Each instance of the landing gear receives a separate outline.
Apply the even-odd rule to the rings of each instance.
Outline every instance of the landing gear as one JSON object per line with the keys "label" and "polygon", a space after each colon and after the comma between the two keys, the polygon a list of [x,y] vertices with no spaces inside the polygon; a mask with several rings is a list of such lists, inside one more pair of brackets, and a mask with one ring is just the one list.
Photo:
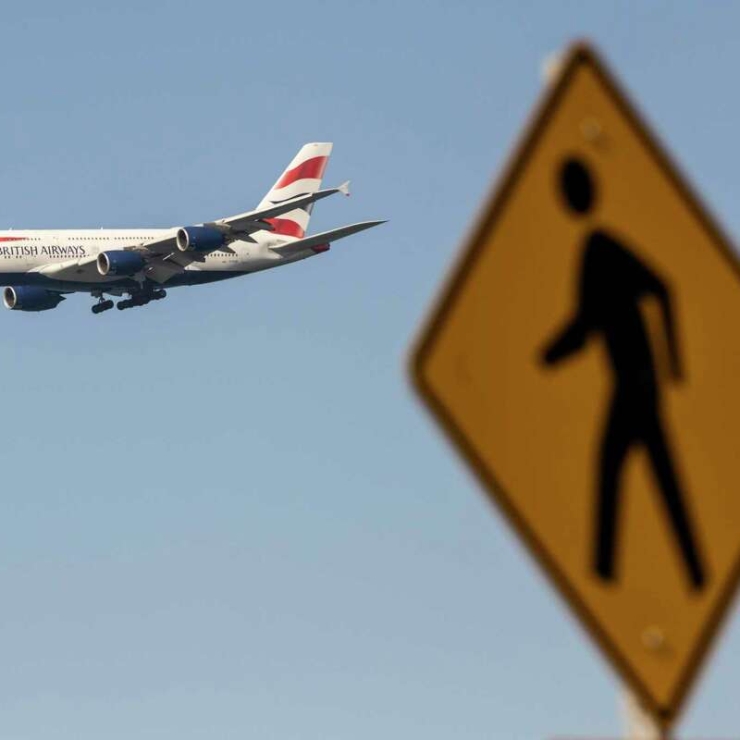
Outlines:
{"label": "landing gear", "polygon": [[133,295],[128,299],[122,300],[117,303],[116,306],[118,310],[124,310],[134,307],[147,305],[151,300],[160,300],[166,297],[166,291],[162,289],[158,289],[147,293],[137,293]]}
{"label": "landing gear", "polygon": [[146,305],[149,301],[149,299],[144,297],[136,296],[131,298],[119,301],[117,304],[117,310],[123,310],[128,309],[133,307]]}
{"label": "landing gear", "polygon": [[114,304],[112,300],[103,300],[102,299],[95,305],[91,309],[94,314],[98,314],[109,310],[113,308]]}

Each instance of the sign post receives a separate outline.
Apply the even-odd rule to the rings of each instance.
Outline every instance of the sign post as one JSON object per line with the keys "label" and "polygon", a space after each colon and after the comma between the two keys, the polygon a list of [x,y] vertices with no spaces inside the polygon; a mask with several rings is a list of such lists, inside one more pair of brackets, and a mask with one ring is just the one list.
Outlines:
{"label": "sign post", "polygon": [[740,429],[740,272],[732,248],[594,50],[581,43],[566,53],[495,193],[491,196],[420,338],[413,357],[412,374],[418,392],[539,563],[613,665],[662,729],[669,728],[682,706],[735,591],[740,575],[740,502],[737,451]]}
{"label": "sign post", "polygon": [[668,734],[655,721],[651,714],[645,711],[634,693],[626,688],[622,691],[623,708],[626,732],[625,740],[668,740]]}

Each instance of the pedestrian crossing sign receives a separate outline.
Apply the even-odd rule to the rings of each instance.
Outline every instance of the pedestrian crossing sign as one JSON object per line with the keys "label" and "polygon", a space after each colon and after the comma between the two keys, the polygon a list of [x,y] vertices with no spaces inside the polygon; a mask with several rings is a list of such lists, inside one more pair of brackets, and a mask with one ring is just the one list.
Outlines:
{"label": "pedestrian crossing sign", "polygon": [[679,711],[735,591],[740,573],[740,477],[737,464],[740,426],[740,269],[732,248],[592,48],[580,44],[569,51],[499,185],[478,222],[413,354],[412,377],[420,394],[541,565],[616,668],[658,720],[667,727]]}

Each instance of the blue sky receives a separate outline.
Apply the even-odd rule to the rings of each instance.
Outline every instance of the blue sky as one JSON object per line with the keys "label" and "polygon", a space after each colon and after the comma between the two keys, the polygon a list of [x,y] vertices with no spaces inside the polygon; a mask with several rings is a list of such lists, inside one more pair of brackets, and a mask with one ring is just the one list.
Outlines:
{"label": "blue sky", "polygon": [[[354,195],[317,206],[313,230],[371,218],[388,218],[389,224],[341,243],[321,258],[219,286],[183,289],[147,309],[93,316],[83,296],[41,315],[0,313],[4,352],[2,361],[4,477],[0,522],[0,736],[17,740],[239,737],[321,739],[399,737],[524,740],[570,735],[615,736],[620,728],[618,683],[411,395],[404,369],[408,346],[470,221],[539,94],[541,61],[576,36],[593,37],[731,235],[740,232],[737,68],[740,6],[720,3],[453,2],[132,2],[115,5],[73,1],[13,3],[3,10],[0,226],[50,228],[180,225],[227,215],[253,207],[303,142],[335,141],[327,184],[353,179]],[[737,734],[740,633],[733,618],[684,717],[682,737]]]}

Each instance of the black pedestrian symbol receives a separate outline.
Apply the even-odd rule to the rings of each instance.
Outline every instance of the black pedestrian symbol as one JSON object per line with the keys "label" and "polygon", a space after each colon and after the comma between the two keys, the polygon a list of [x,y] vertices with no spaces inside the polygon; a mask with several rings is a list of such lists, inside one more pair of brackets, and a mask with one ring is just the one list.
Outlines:
{"label": "black pedestrian symbol", "polygon": [[[648,331],[640,305],[641,298],[656,298],[660,307],[672,378],[678,382],[681,378],[679,346],[669,286],[618,238],[599,228],[590,231],[585,240],[580,271],[575,314],[545,348],[542,359],[549,367],[582,349],[588,339],[601,335],[605,344],[614,379],[614,393],[607,413],[598,458],[598,497],[594,527],[593,567],[598,577],[607,582],[614,582],[621,492],[620,481],[628,453],[639,444],[646,448],[663,505],[681,553],[691,585],[696,590],[703,589],[707,579],[686,507],[684,490],[674,465],[661,413],[660,385]],[[568,158],[559,171],[559,187],[566,206],[575,217],[584,217],[593,211],[598,195],[594,178],[581,160]]]}

